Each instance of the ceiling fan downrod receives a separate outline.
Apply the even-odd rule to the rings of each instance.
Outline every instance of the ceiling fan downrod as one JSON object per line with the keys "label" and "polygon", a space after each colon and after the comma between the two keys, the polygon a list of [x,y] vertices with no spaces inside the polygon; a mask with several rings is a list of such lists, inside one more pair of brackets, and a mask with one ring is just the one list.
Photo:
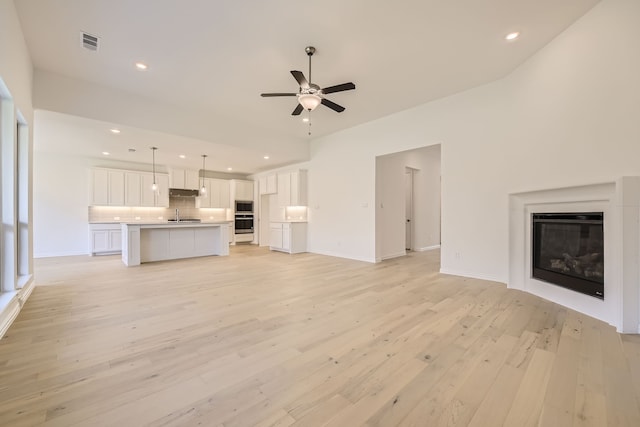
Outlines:
{"label": "ceiling fan downrod", "polygon": [[311,46],[307,46],[305,49],[305,53],[306,52],[308,56],[309,66],[309,84],[313,83],[312,82],[311,67],[311,58],[316,51],[315,47]]}

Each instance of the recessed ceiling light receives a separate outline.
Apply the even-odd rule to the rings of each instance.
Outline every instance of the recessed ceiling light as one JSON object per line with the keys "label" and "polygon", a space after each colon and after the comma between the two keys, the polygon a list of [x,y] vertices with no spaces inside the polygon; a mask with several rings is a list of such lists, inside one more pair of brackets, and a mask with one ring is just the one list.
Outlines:
{"label": "recessed ceiling light", "polygon": [[179,158],[184,159],[187,157],[183,154],[181,154],[180,153]]}
{"label": "recessed ceiling light", "polygon": [[103,151],[102,154],[106,156],[110,155],[110,153],[106,151]]}
{"label": "recessed ceiling light", "polygon": [[263,158],[266,160],[268,160],[270,157],[267,155],[266,154]]}
{"label": "recessed ceiling light", "polygon": [[227,170],[230,171],[234,169],[232,167],[228,167]]}
{"label": "recessed ceiling light", "polygon": [[301,120],[304,122],[309,122],[309,118],[305,117]]}
{"label": "recessed ceiling light", "polygon": [[115,134],[119,134],[121,132],[120,130],[116,128],[114,128],[110,129],[111,132]]}
{"label": "recessed ceiling light", "polygon": [[136,62],[135,65],[137,69],[141,70],[145,70],[149,67],[147,65],[141,62]]}
{"label": "recessed ceiling light", "polygon": [[519,32],[514,32],[507,34],[505,37],[505,39],[509,41],[514,40],[518,38],[520,34]]}

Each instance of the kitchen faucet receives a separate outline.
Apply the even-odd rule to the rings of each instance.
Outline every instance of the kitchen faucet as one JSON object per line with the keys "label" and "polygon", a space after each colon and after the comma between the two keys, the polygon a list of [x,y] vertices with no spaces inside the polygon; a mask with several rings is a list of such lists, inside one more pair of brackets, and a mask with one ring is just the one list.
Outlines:
{"label": "kitchen faucet", "polygon": [[176,222],[179,222],[180,221],[179,210],[177,207],[175,210],[175,218]]}

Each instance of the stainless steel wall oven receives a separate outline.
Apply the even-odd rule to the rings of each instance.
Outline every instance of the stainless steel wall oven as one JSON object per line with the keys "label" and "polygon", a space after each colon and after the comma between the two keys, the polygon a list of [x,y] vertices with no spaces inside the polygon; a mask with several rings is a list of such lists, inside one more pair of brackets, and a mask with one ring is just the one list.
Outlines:
{"label": "stainless steel wall oven", "polygon": [[253,214],[243,213],[235,213],[235,234],[249,234],[254,232],[254,218]]}

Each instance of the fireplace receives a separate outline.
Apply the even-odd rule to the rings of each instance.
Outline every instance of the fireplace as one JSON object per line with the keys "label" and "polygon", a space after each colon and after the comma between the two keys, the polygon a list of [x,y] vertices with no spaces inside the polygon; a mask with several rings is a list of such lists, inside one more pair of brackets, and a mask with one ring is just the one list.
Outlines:
{"label": "fireplace", "polygon": [[532,213],[532,277],[553,284],[600,299],[604,299],[604,255],[603,212],[587,212],[583,213]]}

